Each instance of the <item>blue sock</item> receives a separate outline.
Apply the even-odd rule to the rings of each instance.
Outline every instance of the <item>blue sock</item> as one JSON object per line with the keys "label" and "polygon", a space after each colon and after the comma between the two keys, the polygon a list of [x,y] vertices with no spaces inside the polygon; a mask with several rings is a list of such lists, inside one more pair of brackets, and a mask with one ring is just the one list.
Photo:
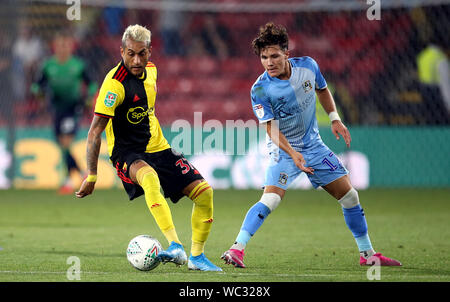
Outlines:
{"label": "blue sock", "polygon": [[267,206],[260,202],[258,202],[251,207],[247,213],[236,240],[236,242],[244,245],[245,246],[250,239],[263,223],[266,217],[270,214],[270,210]]}
{"label": "blue sock", "polygon": [[356,242],[359,250],[360,252],[365,251],[372,250],[373,248],[368,234],[365,235],[354,239]]}
{"label": "blue sock", "polygon": [[372,249],[372,246],[368,234],[368,229],[366,220],[364,212],[359,203],[357,206],[350,208],[343,208],[343,212],[345,221],[348,227],[352,233],[355,239],[357,244],[360,251],[364,251]]}
{"label": "blue sock", "polygon": [[241,229],[236,239],[236,243],[238,243],[244,246],[245,246],[252,236],[249,232],[246,231]]}

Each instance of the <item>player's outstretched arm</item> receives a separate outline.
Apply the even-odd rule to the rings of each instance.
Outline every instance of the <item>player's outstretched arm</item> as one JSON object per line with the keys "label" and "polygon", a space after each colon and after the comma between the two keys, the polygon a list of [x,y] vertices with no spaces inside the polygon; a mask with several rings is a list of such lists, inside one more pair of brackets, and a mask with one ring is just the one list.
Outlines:
{"label": "player's outstretched arm", "polygon": [[[333,97],[327,87],[316,91],[319,101],[326,112],[332,119],[331,126],[332,133],[335,135],[336,139],[340,139],[340,135],[343,137],[347,147],[350,147],[351,138],[350,133],[346,126],[342,123],[337,113],[336,106]],[[332,118],[333,114],[336,117]]]}
{"label": "player's outstretched arm", "polygon": [[314,174],[314,169],[310,167],[306,167],[306,162],[303,157],[301,153],[293,149],[289,142],[283,134],[279,131],[278,126],[274,124],[273,119],[265,123],[267,132],[273,143],[275,143],[277,146],[290,155],[297,167],[303,171],[309,174]]}
{"label": "player's outstretched arm", "polygon": [[96,181],[98,160],[101,144],[101,135],[105,128],[109,120],[108,118],[102,117],[95,115],[91,124],[87,139],[87,144],[86,148],[87,156],[87,165],[88,177],[82,183],[79,191],[75,192],[76,197],[81,198],[91,194],[94,190],[95,185]]}

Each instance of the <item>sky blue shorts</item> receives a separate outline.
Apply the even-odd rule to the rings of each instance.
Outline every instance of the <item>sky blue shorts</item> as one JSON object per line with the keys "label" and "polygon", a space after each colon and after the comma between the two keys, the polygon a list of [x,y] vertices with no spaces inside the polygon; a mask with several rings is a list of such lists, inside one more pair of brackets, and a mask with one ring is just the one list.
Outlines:
{"label": "sky blue shorts", "polygon": [[[313,175],[309,174],[306,174],[314,188],[326,185],[343,176],[348,174],[348,170],[343,165],[338,158],[327,146],[323,144],[311,150],[301,152],[306,162],[306,167],[311,167],[315,170]],[[303,172],[295,165],[291,157],[287,155],[284,151],[280,150],[280,154],[270,154],[270,161],[269,166],[266,171],[265,186],[272,185],[287,190],[288,186]]]}

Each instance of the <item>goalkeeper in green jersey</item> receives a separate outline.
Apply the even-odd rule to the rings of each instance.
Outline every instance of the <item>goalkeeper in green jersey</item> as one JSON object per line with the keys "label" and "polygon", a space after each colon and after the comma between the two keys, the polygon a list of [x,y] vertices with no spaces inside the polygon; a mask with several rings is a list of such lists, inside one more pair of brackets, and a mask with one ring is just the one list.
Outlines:
{"label": "goalkeeper in green jersey", "polygon": [[54,132],[58,143],[61,149],[63,161],[67,169],[67,173],[65,179],[61,185],[59,193],[68,194],[73,192],[73,186],[70,180],[70,174],[75,171],[81,174],[81,171],[70,151],[70,147],[78,128],[79,119],[83,111],[86,99],[92,100],[97,90],[97,84],[88,76],[87,69],[88,68],[83,60],[73,55],[75,43],[74,39],[69,35],[64,33],[60,33],[55,36],[52,44],[54,55],[44,61],[40,69],[36,80],[31,87],[31,92],[36,95],[40,95],[45,94],[49,100],[50,110],[52,112]]}

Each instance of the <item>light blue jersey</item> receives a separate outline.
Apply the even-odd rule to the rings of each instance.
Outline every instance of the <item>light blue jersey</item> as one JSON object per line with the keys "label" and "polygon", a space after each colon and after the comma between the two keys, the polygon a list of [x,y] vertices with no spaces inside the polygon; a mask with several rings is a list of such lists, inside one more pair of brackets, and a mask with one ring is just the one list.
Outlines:
{"label": "light blue jersey", "polygon": [[[327,84],[319,69],[318,63],[309,57],[302,57],[298,58],[290,58],[289,63],[291,64],[292,70],[289,80],[281,80],[275,77],[270,77],[266,71],[260,76],[252,87],[251,92],[251,97],[253,109],[255,114],[261,123],[271,120],[277,120],[279,129],[285,136],[291,145],[295,150],[300,152],[313,146],[321,141],[319,133],[317,120],[315,114],[316,103],[315,90],[327,88]],[[268,147],[271,152],[277,151],[275,147],[268,138]]]}
{"label": "light blue jersey", "polygon": [[[315,169],[315,175],[307,175],[314,187],[323,186],[348,173],[339,160],[323,142],[320,136],[316,115],[316,99],[315,90],[327,88],[327,84],[315,60],[308,56],[288,59],[291,66],[291,77],[287,80],[281,80],[264,72],[253,85],[251,91],[251,98],[253,110],[260,123],[272,120],[277,121],[279,130],[286,138],[294,150],[302,153],[306,161],[306,165]],[[284,189],[303,171],[296,167],[292,160],[286,153],[273,143],[267,135],[268,144],[271,160],[269,168],[266,172],[266,180],[265,185],[275,185]]]}

